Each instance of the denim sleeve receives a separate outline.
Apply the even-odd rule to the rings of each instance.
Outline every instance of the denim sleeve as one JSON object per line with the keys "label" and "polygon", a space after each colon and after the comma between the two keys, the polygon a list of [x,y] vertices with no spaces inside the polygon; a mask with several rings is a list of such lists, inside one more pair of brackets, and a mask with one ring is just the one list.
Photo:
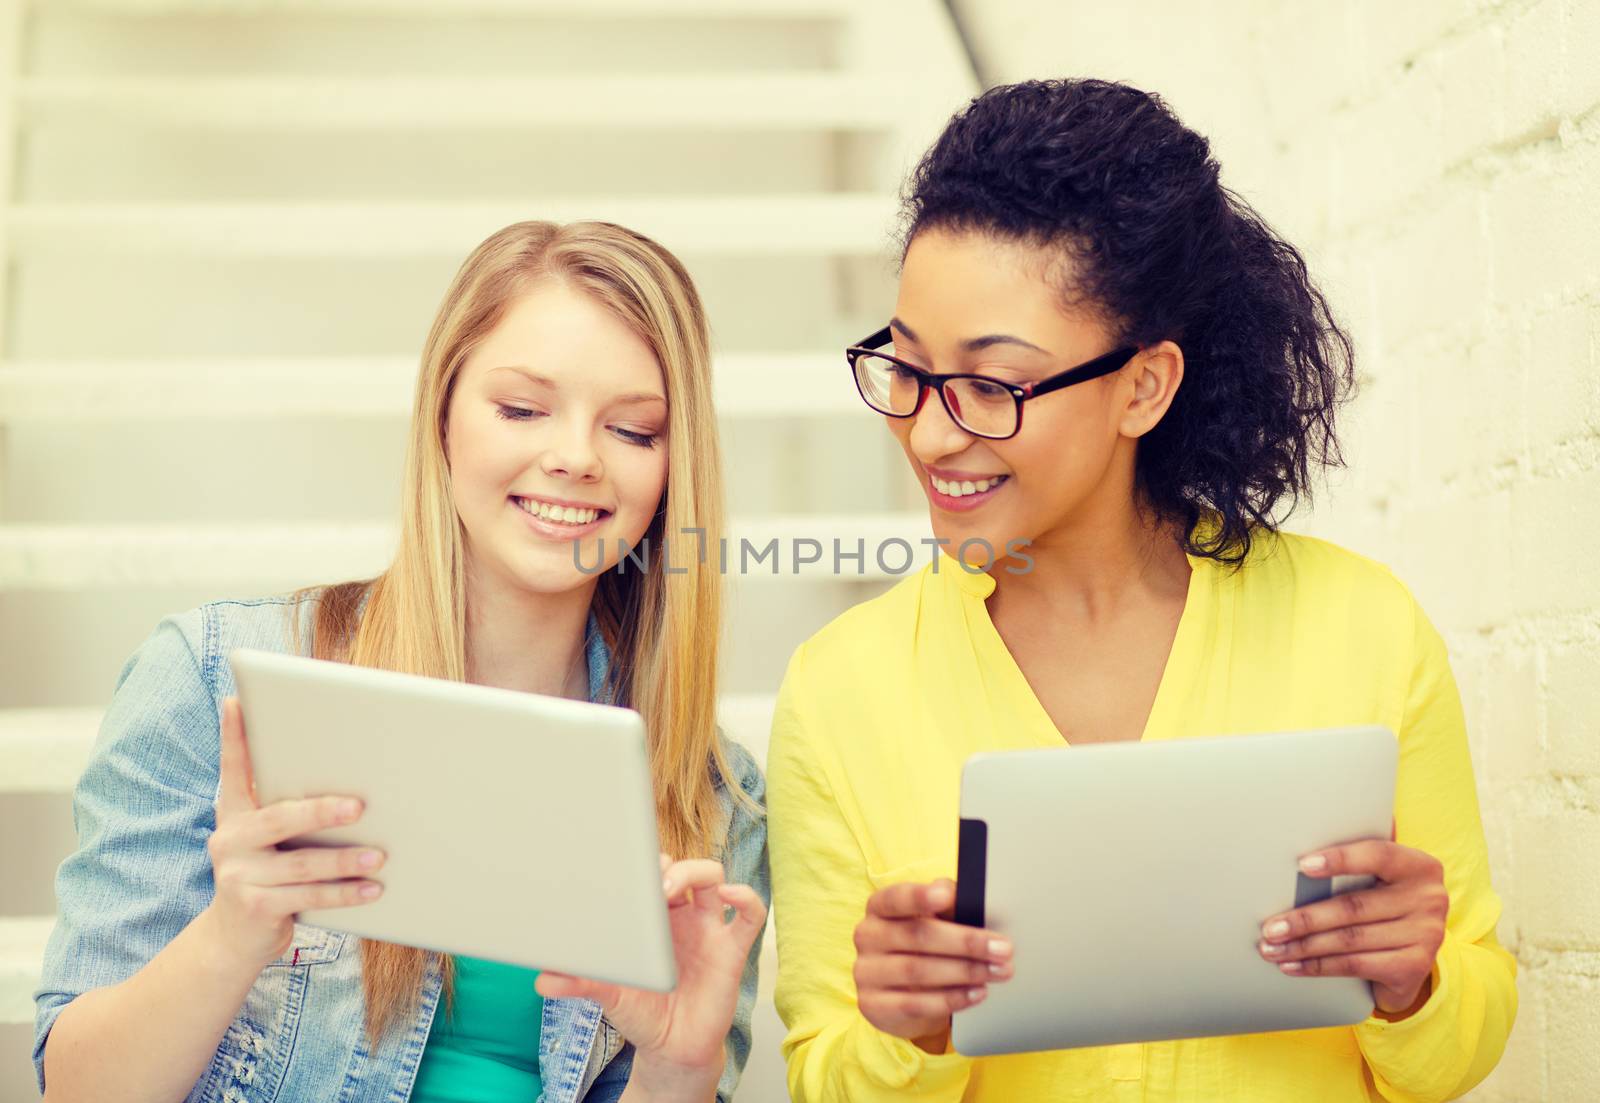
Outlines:
{"label": "denim sleeve", "polygon": [[[725,743],[730,763],[739,775],[738,785],[756,807],[750,807],[738,800],[734,801],[723,859],[726,879],[731,883],[749,884],[770,908],[771,890],[765,809],[765,781],[759,769],[743,747]],[[741,980],[740,992],[732,1024],[726,1041],[727,1059],[718,1088],[718,1103],[730,1103],[751,1051],[752,1041],[751,1022],[758,989],[759,962],[765,933],[764,929],[751,948]]]}
{"label": "denim sleeve", "polygon": [[46,948],[41,989],[35,994],[36,1018],[33,1057],[41,1090],[44,1085],[44,1048],[50,1031],[62,1009],[81,993],[127,980],[167,945],[212,899],[213,887],[206,842],[213,829],[220,728],[214,697],[197,646],[203,638],[203,612],[197,610],[162,622],[122,669],[87,768],[75,788],[73,812],[79,847],[60,867],[56,880],[58,917]]}

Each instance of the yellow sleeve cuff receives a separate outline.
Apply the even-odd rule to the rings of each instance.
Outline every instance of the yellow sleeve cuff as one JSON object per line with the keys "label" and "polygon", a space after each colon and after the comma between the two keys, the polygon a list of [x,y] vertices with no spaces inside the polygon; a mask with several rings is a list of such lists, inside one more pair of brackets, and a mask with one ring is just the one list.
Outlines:
{"label": "yellow sleeve cuff", "polygon": [[863,1072],[883,1086],[897,1091],[914,1090],[918,1095],[960,1097],[970,1075],[973,1059],[952,1051],[942,1054],[930,1054],[911,1041],[879,1031],[863,1019],[857,1025],[858,1031],[867,1036],[861,1038],[858,1052],[862,1058]]}
{"label": "yellow sleeve cuff", "polygon": [[1354,1028],[1357,1042],[1385,1099],[1426,1099],[1435,1096],[1440,1079],[1451,1080],[1448,1070],[1463,1069],[1472,1055],[1463,1053],[1457,1025],[1464,1016],[1461,947],[1455,937],[1447,931],[1435,960],[1430,994],[1421,1007],[1403,1020],[1391,1021],[1374,1014]]}

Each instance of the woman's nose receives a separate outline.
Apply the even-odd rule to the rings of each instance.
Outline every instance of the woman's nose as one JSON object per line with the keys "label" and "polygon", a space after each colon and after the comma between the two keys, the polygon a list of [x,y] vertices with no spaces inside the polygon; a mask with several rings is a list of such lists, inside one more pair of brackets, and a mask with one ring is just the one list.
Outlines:
{"label": "woman's nose", "polygon": [[558,431],[541,457],[542,470],[553,477],[564,477],[579,481],[596,481],[601,473],[601,462],[588,426],[580,426],[574,423],[555,427]]}
{"label": "woman's nose", "polygon": [[973,437],[951,418],[938,394],[930,389],[926,395],[919,411],[912,416],[908,440],[914,453],[924,463],[936,461],[961,451],[972,441]]}

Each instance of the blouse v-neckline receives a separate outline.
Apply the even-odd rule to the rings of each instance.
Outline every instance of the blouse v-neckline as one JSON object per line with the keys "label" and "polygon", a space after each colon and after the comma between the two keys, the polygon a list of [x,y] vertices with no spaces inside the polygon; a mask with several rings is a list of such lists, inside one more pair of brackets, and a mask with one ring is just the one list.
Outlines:
{"label": "blouse v-neckline", "polygon": [[[1215,635],[1208,630],[1215,619],[1216,593],[1215,563],[1211,560],[1186,553],[1190,568],[1183,608],[1152,703],[1137,743],[1168,737],[1176,728],[1169,714],[1192,696],[1194,686],[1201,677],[1207,637]],[[1058,729],[993,622],[986,602],[996,587],[996,581],[988,572],[971,573],[952,560],[942,565],[974,607],[967,619],[975,635],[974,648],[980,659],[980,677],[997,679],[1004,694],[1021,703],[1027,731],[1041,747],[1077,746]]]}

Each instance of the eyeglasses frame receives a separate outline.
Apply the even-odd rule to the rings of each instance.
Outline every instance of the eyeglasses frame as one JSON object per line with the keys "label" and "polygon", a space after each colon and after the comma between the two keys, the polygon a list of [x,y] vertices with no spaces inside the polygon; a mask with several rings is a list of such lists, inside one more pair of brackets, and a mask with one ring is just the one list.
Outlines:
{"label": "eyeglasses frame", "polygon": [[[950,419],[966,432],[984,439],[1001,440],[1013,438],[1022,428],[1024,402],[1064,388],[1105,376],[1121,369],[1141,349],[1132,346],[1119,348],[1036,382],[1019,384],[975,373],[938,374],[926,371],[879,350],[893,339],[891,328],[887,326],[857,344],[846,348],[845,354],[853,380],[862,399],[871,409],[885,416],[902,419],[914,417],[920,412],[930,389],[936,391]],[[944,388],[951,382],[960,379],[974,379],[1003,388],[1011,394],[1016,406],[1015,426],[1010,433],[1002,435],[987,434],[969,428],[951,407]],[[869,354],[890,361],[914,377],[919,385],[918,397],[912,410],[906,413],[896,413],[880,409],[866,396],[856,366],[861,356]]]}

